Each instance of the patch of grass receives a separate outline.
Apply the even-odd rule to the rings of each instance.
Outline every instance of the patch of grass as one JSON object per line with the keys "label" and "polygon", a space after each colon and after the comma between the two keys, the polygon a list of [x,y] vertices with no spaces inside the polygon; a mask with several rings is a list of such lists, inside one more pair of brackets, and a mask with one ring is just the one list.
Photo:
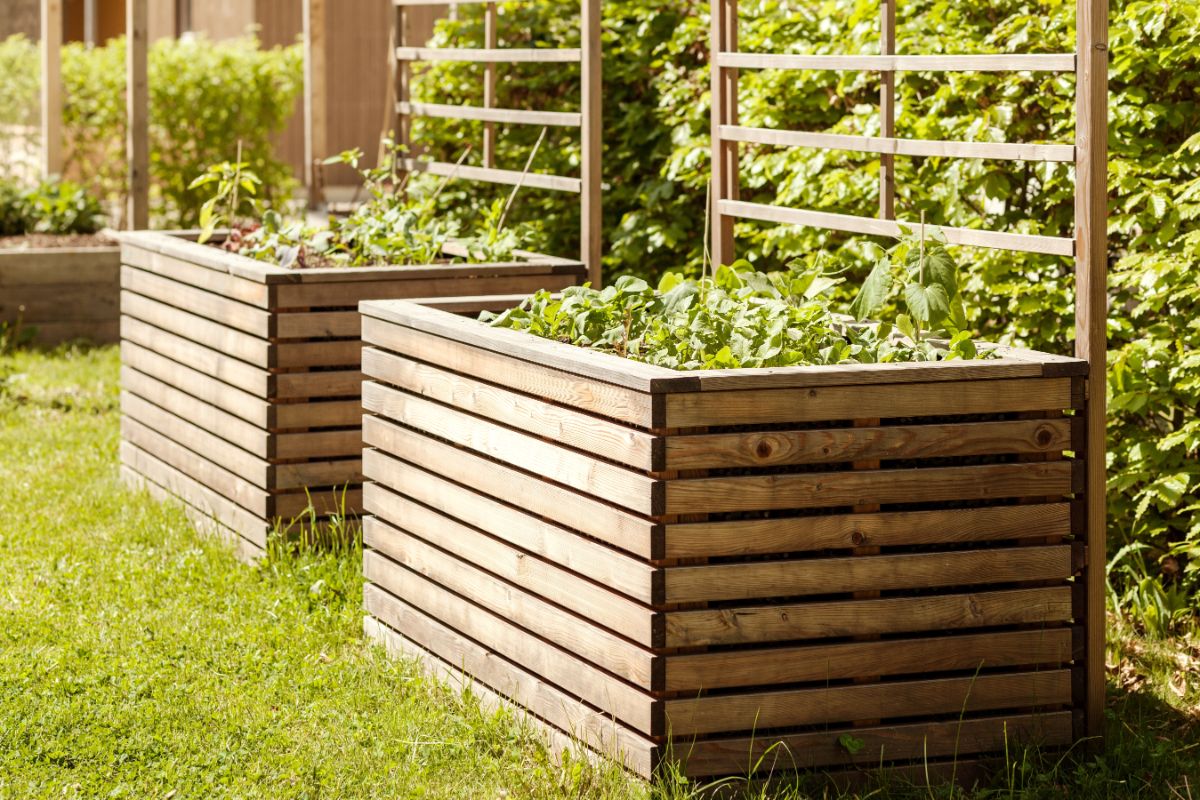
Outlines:
{"label": "patch of grass", "polygon": [[[64,349],[48,354],[22,352],[0,357],[0,692],[0,798],[546,798],[678,800],[701,795],[697,787],[669,779],[653,790],[610,766],[552,759],[517,714],[486,712],[474,701],[425,678],[410,664],[391,660],[361,638],[361,582],[356,542],[334,550],[307,547],[303,536],[274,545],[264,563],[253,569],[238,564],[225,547],[196,534],[178,508],[126,490],[117,479],[117,351]],[[858,795],[876,798],[1127,798],[1200,799],[1200,682],[1196,641],[1147,641],[1116,619],[1109,752],[1097,758],[1018,752],[988,786],[972,790],[879,785]],[[728,782],[726,796],[786,800],[842,796],[811,778],[788,778],[768,785]]]}

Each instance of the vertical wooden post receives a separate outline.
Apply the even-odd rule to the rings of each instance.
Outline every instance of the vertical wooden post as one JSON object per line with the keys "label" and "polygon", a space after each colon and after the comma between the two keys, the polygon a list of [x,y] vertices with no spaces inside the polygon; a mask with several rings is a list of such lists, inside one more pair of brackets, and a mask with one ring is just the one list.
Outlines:
{"label": "vertical wooden post", "polygon": [[41,0],[40,12],[41,32],[41,108],[42,172],[45,178],[62,172],[62,124],[63,96],[61,72],[61,47],[63,35],[63,13],[62,0]]}
{"label": "vertical wooden post", "polygon": [[720,210],[721,200],[737,200],[739,192],[738,147],[737,142],[725,142],[721,135],[721,126],[738,124],[737,95],[738,73],[736,69],[719,67],[719,53],[736,51],[738,46],[738,0],[712,0],[710,69],[711,76],[712,130],[712,181],[711,189],[712,259],[714,267],[732,262],[734,254],[734,219],[723,215]]}
{"label": "vertical wooden post", "polygon": [[126,0],[127,42],[127,148],[129,187],[127,225],[132,231],[149,228],[149,149],[148,46],[148,0]]}
{"label": "vertical wooden post", "polygon": [[[400,111],[400,104],[410,101],[410,89],[411,71],[409,62],[396,59],[394,64],[392,97],[395,103],[394,111],[395,115],[394,136],[397,147],[409,148],[408,159],[415,155],[411,151],[411,121],[408,115]],[[408,46],[408,12],[404,6],[396,6],[393,23],[395,47]],[[394,50],[391,57],[395,58]]]}
{"label": "vertical wooden post", "polygon": [[[881,73],[880,99],[881,137],[893,138],[895,134],[895,111],[896,71],[886,70]],[[885,152],[881,157],[880,184],[880,219],[895,219],[895,155]],[[894,55],[896,51],[896,0],[881,0],[881,55]]]}
{"label": "vertical wooden post", "polygon": [[[485,6],[484,19],[484,48],[495,49],[498,44],[498,8],[496,2],[487,2]],[[484,66],[483,108],[492,108],[496,106],[497,72],[496,63],[488,62]],[[496,144],[496,124],[491,122],[485,122],[483,132],[483,144],[482,157],[484,166],[490,168],[495,166]]]}
{"label": "vertical wooden post", "polygon": [[303,18],[305,69],[305,181],[309,191],[309,206],[319,205],[323,198],[318,162],[328,155],[327,128],[328,122],[327,87],[326,30],[327,20],[325,0],[303,0]]}
{"label": "vertical wooden post", "polygon": [[1102,737],[1105,683],[1106,458],[1107,183],[1108,0],[1077,0],[1076,199],[1076,356],[1089,362],[1088,397],[1086,408],[1086,487],[1085,491],[1087,559],[1085,578],[1086,610],[1086,734],[1091,737]]}
{"label": "vertical wooden post", "polygon": [[581,94],[582,125],[581,134],[581,259],[588,267],[588,278],[594,288],[602,287],[602,143],[603,137],[602,114],[602,96],[603,74],[601,31],[602,20],[600,0],[581,0],[581,41],[582,53],[581,76],[582,85]]}

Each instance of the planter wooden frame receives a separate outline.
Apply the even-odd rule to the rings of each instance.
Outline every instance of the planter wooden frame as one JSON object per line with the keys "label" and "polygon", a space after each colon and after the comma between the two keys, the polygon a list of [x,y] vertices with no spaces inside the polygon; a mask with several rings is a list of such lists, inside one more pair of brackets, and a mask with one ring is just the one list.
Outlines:
{"label": "planter wooden frame", "polygon": [[[516,701],[562,742],[569,734],[648,778],[668,759],[692,776],[743,773],[764,753],[763,769],[871,767],[909,762],[958,763],[1004,752],[1006,740],[1065,746],[1087,733],[1085,688],[1104,663],[1085,659],[1089,607],[1086,586],[1087,362],[1014,349],[984,361],[681,373],[485,325],[410,302],[363,302],[366,632],[449,677],[464,673],[482,695]],[[856,755],[838,743],[844,733],[863,743]]]}
{"label": "planter wooden frame", "polygon": [[359,301],[372,298],[433,297],[445,308],[464,313],[513,304],[513,297],[542,289],[559,289],[581,282],[586,271],[581,262],[531,255],[515,263],[289,270],[195,243],[193,234],[135,233],[124,235],[121,249],[122,471],[131,481],[182,500],[197,521],[231,538],[245,559],[261,555],[270,530],[306,511],[310,496],[320,517],[341,511],[357,516],[360,511],[361,405]]}
{"label": "planter wooden frame", "polygon": [[35,328],[35,342],[50,345],[81,338],[100,343],[111,343],[118,340],[119,315],[118,306],[120,259],[119,246],[100,247],[37,248],[24,250],[0,250],[0,321]]}

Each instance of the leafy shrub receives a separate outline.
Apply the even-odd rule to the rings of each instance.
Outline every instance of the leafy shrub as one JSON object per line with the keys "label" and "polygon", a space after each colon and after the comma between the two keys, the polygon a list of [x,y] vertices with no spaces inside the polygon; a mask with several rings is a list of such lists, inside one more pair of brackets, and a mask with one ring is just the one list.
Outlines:
{"label": "leafy shrub", "polygon": [[24,194],[14,182],[0,180],[0,236],[15,236],[24,234],[32,228],[32,221],[29,214],[29,208]]}
{"label": "leafy shrub", "polygon": [[29,233],[65,234],[89,234],[98,231],[104,225],[104,213],[100,202],[79,185],[68,181],[55,180],[43,182],[28,190],[21,190],[15,183],[0,180],[0,235],[11,236]]}

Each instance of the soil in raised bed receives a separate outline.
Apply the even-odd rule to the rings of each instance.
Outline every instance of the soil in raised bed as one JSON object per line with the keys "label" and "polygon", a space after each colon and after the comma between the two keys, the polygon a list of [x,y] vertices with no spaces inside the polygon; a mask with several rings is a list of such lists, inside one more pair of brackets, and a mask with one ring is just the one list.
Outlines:
{"label": "soil in raised bed", "polygon": [[33,233],[19,236],[8,236],[0,237],[0,250],[49,249],[74,248],[94,248],[115,246],[118,240],[102,233],[90,234],[53,234]]}

